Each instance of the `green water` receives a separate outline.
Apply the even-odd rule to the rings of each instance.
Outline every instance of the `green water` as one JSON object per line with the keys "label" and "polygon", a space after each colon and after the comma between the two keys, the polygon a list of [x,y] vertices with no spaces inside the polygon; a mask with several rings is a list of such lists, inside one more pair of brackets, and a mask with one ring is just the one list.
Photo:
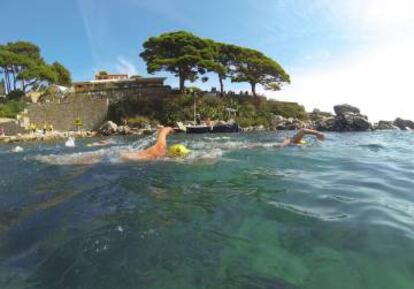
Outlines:
{"label": "green water", "polygon": [[152,139],[116,139],[118,144],[97,152],[106,156],[101,163],[91,166],[79,166],[67,161],[97,150],[83,146],[86,141],[81,141],[75,149],[64,148],[62,143],[24,145],[24,153],[10,153],[11,146],[0,146],[0,288],[236,288],[371,289],[414,289],[414,217],[413,194],[414,182],[413,133],[393,133],[331,134],[323,145],[313,142],[304,148],[292,147],[281,149],[263,147],[249,150],[250,143],[271,143],[284,136],[272,133],[237,135],[173,136],[171,143],[184,143],[193,151],[187,161],[163,161],[129,164],[117,161],[117,151],[132,147],[139,148],[150,143]]}

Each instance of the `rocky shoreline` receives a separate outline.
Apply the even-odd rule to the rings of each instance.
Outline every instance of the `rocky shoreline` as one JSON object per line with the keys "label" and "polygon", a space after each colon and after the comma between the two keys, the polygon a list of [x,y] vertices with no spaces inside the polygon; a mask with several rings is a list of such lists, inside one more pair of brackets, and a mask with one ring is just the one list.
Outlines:
{"label": "rocky shoreline", "polygon": [[127,126],[118,126],[111,121],[107,121],[96,131],[87,130],[71,131],[55,131],[43,133],[44,132],[37,132],[26,134],[20,134],[12,136],[0,136],[0,142],[5,144],[30,142],[41,141],[51,141],[63,139],[66,139],[70,137],[77,138],[87,138],[103,136],[122,135],[145,135],[150,134],[157,130],[156,128],[131,128]]}
{"label": "rocky shoreline", "polygon": [[47,132],[46,134],[38,132],[26,134],[20,134],[12,136],[0,136],[0,143],[6,143],[4,144],[11,143],[30,142],[39,141],[51,141],[61,139],[65,139],[69,137],[79,138],[94,137],[98,134],[93,131],[69,131],[65,132],[57,131]]}
{"label": "rocky shoreline", "polygon": [[338,105],[334,107],[335,114],[315,110],[311,113],[309,113],[309,120],[303,121],[293,118],[285,118],[279,115],[273,116],[271,130],[293,130],[303,128],[312,128],[320,131],[341,132],[363,132],[381,130],[414,130],[414,122],[412,121],[399,118],[393,121],[386,121],[382,120],[377,123],[371,123],[366,115],[361,114],[360,110],[356,107],[346,104]]}
{"label": "rocky shoreline", "polygon": [[[310,128],[327,132],[363,132],[381,130],[414,130],[414,122],[410,120],[406,120],[399,118],[393,121],[386,121],[382,120],[377,123],[373,123],[369,122],[368,117],[362,114],[358,108],[347,104],[334,106],[335,114],[316,110],[308,114],[310,119],[305,121],[294,118],[288,118],[278,115],[273,115],[270,128],[259,126],[242,128],[242,132],[261,131],[296,130],[302,128]],[[51,141],[70,137],[79,138],[83,138],[101,136],[124,135],[146,135],[152,133],[158,129],[150,126],[149,124],[143,127],[131,127],[127,125],[118,125],[111,121],[106,121],[98,130],[94,131],[56,131],[44,133],[38,132],[27,134],[20,134],[12,136],[0,136],[0,143],[13,143],[39,141]]]}

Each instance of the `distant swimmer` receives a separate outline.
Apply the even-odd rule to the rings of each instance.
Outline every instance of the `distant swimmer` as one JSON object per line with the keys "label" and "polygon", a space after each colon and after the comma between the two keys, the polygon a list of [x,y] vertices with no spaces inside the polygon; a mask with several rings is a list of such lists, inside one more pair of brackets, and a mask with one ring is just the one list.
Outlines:
{"label": "distant swimmer", "polygon": [[21,152],[22,152],[25,150],[20,146],[16,146],[15,149],[14,147],[12,151],[14,152],[18,152],[16,153]]}
{"label": "distant swimmer", "polygon": [[[281,148],[286,147],[290,145],[301,145],[306,144],[306,141],[303,139],[305,135],[312,135],[316,137],[319,141],[324,141],[326,137],[325,134],[315,130],[303,128],[298,131],[293,137],[289,137],[279,143],[273,144],[270,146]],[[259,147],[261,146],[268,147],[267,145],[259,144],[254,144],[249,147]]]}
{"label": "distant swimmer", "polygon": [[65,146],[68,147],[74,147],[76,146],[75,141],[75,139],[74,138],[70,136],[66,142],[65,141]]}
{"label": "distant swimmer", "polygon": [[304,144],[304,140],[303,139],[305,135],[312,135],[316,137],[319,141],[324,141],[326,137],[325,134],[322,133],[316,130],[309,129],[303,128],[298,131],[293,137],[285,139],[281,144],[282,147],[290,145],[299,145]]}
{"label": "distant swimmer", "polygon": [[111,145],[114,143],[110,140],[103,140],[96,142],[85,145],[88,147],[98,147]]}
{"label": "distant swimmer", "polygon": [[149,148],[142,151],[134,152],[125,152],[121,153],[121,159],[125,161],[135,161],[150,160],[154,160],[162,158],[168,155],[175,157],[183,157],[188,154],[189,150],[182,145],[176,145],[172,146],[170,150],[168,150],[167,145],[167,137],[169,134],[174,132],[174,129],[170,127],[165,127],[160,130],[155,144]]}

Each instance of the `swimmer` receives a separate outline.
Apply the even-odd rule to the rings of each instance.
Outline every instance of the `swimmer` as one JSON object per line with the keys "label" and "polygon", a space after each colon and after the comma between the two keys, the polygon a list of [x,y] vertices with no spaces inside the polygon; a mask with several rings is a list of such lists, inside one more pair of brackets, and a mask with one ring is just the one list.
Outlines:
{"label": "swimmer", "polygon": [[65,141],[65,146],[68,147],[74,147],[76,146],[75,142],[75,138],[70,136],[66,142]]}
{"label": "swimmer", "polygon": [[[324,141],[326,137],[325,134],[315,130],[304,128],[298,131],[293,137],[289,137],[284,140],[280,143],[275,143],[277,144],[272,145],[272,147],[284,148],[290,145],[301,145],[305,143],[306,143],[303,139],[305,135],[312,135],[316,137],[319,141]],[[266,146],[262,144],[254,144],[248,147],[251,147],[249,148],[255,147]]]}
{"label": "swimmer", "polygon": [[[168,135],[174,131],[174,129],[169,127],[163,127],[159,132],[157,140],[155,144],[146,150],[134,152],[129,152],[125,151],[120,153],[120,158],[125,161],[135,161],[152,160],[156,160],[168,155],[166,139]],[[94,154],[80,155],[82,156],[77,155],[70,164],[75,165],[92,165],[98,163],[103,159],[104,155],[100,154],[92,153]],[[188,150],[185,152],[175,156],[184,156],[184,153],[188,153]],[[174,154],[171,155],[174,156]]]}
{"label": "swimmer", "polygon": [[324,141],[326,137],[325,134],[315,130],[303,128],[304,129],[300,129],[293,137],[285,139],[281,144],[282,147],[290,145],[298,145],[302,144],[304,136],[307,135],[311,135],[315,136],[317,140],[322,141]]}
{"label": "swimmer", "polygon": [[121,153],[121,159],[125,161],[133,161],[150,160],[154,160],[159,159],[166,156],[168,152],[167,147],[167,137],[169,134],[174,132],[174,129],[170,127],[163,127],[159,132],[157,140],[155,144],[149,148],[145,150],[136,152],[125,152]]}
{"label": "swimmer", "polygon": [[103,140],[89,144],[85,145],[88,147],[98,147],[111,145],[114,143],[110,140]]}
{"label": "swimmer", "polygon": [[23,152],[24,150],[21,146],[17,146],[11,151],[19,153],[17,152]]}

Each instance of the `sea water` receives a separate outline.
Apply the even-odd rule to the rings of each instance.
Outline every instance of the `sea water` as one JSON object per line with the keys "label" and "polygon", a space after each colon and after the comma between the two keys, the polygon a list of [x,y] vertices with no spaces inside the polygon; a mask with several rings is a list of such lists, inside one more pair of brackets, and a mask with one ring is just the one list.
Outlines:
{"label": "sea water", "polygon": [[[120,151],[146,148],[156,137],[113,138],[114,143],[107,147],[86,147],[93,139],[77,140],[74,148],[65,147],[64,142],[24,144],[22,152],[13,152],[14,145],[0,145],[0,288],[97,288],[101,289],[146,288],[222,288],[397,289],[414,289],[414,134],[409,132],[329,134],[324,144],[310,139],[308,145],[276,148],[272,145],[293,132],[277,133],[173,135],[168,143],[183,143],[192,151],[186,160],[167,159],[153,162],[122,163],[118,156]],[[80,164],[85,157],[95,160],[91,165]]]}

